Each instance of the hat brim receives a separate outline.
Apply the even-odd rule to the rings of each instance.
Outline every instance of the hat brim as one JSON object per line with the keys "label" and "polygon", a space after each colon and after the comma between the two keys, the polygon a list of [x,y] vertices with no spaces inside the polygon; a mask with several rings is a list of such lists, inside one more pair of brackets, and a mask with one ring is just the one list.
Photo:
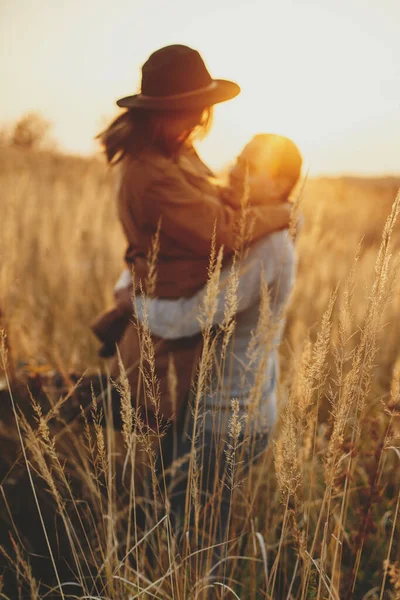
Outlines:
{"label": "hat brim", "polygon": [[140,108],[154,110],[192,110],[205,108],[209,106],[230,100],[237,96],[241,90],[239,86],[231,81],[218,79],[212,81],[210,85],[205,88],[185,93],[172,96],[154,97],[146,96],[142,94],[138,94],[121,98],[117,102],[117,106],[125,108]]}

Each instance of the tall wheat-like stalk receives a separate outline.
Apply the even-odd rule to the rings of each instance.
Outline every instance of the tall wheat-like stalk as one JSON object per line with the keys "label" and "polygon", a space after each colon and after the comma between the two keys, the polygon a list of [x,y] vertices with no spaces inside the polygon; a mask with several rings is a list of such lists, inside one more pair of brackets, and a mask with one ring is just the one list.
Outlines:
{"label": "tall wheat-like stalk", "polygon": [[[235,334],[238,283],[251,229],[244,200],[238,230],[237,251],[228,277],[221,283],[222,253],[213,245],[206,298],[200,317],[204,341],[191,402],[193,423],[190,454],[176,458],[166,474],[162,456],[165,424],[160,413],[160,389],[155,370],[155,350],[146,316],[137,329],[141,345],[139,388],[140,403],[158,416],[154,430],[147,425],[145,410],[132,407],[127,370],[121,364],[118,381],[105,384],[100,395],[86,402],[72,422],[65,418],[85,381],[72,386],[70,368],[99,367],[95,341],[87,332],[87,323],[112,300],[112,288],[121,266],[123,239],[113,207],[112,178],[100,162],[1,150],[0,174],[2,229],[0,240],[0,306],[11,344],[1,334],[0,431],[2,470],[0,505],[2,556],[15,573],[16,591],[35,599],[70,596],[107,599],[154,598],[161,600],[225,596],[242,600],[328,598],[393,599],[399,597],[399,461],[400,427],[398,344],[399,335],[398,226],[399,196],[386,223],[380,247],[379,238],[393,196],[395,182],[306,180],[298,207],[305,215],[303,230],[295,233],[299,261],[297,279],[288,314],[282,353],[282,388],[288,391],[273,442],[243,477],[242,473],[247,450],[251,452],[250,423],[265,400],[265,360],[274,346],[275,326],[271,319],[274,299],[264,281],[261,286],[261,314],[249,348],[248,368],[254,379],[248,418],[241,420],[235,401],[230,412],[230,430],[223,442],[227,467],[222,477],[218,472],[209,501],[203,502],[201,491],[204,400],[212,388],[220,403],[230,397],[230,374],[235,362],[230,350]],[[21,514],[15,512],[13,491],[25,477],[29,484],[46,545],[39,550],[51,566],[50,591],[36,568],[35,541],[26,538]],[[189,472],[183,544],[178,537],[170,514],[168,476],[178,480]],[[68,393],[37,391],[33,385],[55,367],[67,382]],[[222,494],[228,490],[231,500],[226,534],[221,548],[216,537]],[[146,294],[153,295],[157,284],[158,229],[150,251]],[[115,388],[120,398],[122,431],[113,431],[110,406]],[[179,370],[171,360],[167,384],[173,404],[176,400]],[[226,296],[222,326],[213,326],[221,286]],[[9,571],[0,585],[2,597],[12,596],[7,589]],[[64,571],[57,552],[64,550],[70,564]],[[14,373],[11,378],[6,353],[12,348]],[[13,538],[3,537],[3,529],[11,529]],[[33,388],[31,398],[21,381]],[[219,419],[215,418],[215,438],[219,432]],[[55,543],[55,522],[60,550]],[[34,550],[28,559],[29,542]]]}

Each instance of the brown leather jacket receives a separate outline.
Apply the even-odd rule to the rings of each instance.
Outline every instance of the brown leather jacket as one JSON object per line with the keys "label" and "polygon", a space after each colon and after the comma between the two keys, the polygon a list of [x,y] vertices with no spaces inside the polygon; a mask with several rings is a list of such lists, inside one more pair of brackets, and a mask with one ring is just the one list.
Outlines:
{"label": "brown leather jacket", "polygon": [[[183,148],[177,156],[171,159],[149,150],[138,158],[125,156],[120,167],[118,199],[119,216],[128,241],[128,246],[125,256],[128,265],[134,263],[136,276],[145,284],[148,268],[147,255],[151,241],[161,221],[158,261],[156,296],[167,298],[189,297],[205,285],[207,275],[212,233],[215,224],[217,247],[224,245],[225,256],[229,256],[235,247],[238,221],[240,214],[240,204],[228,190],[218,185],[213,174],[200,159],[193,148]],[[252,223],[252,239],[255,240],[271,232],[287,227],[289,219],[289,209],[287,205],[272,206],[251,206],[248,210],[248,218]]]}

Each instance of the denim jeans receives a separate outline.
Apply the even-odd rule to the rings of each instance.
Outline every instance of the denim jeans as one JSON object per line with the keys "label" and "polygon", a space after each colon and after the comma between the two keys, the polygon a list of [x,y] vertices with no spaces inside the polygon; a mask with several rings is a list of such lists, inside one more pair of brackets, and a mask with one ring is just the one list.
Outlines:
{"label": "denim jeans", "polygon": [[[225,544],[229,539],[229,527],[235,517],[232,511],[233,490],[238,483],[246,478],[252,465],[261,457],[266,449],[268,440],[267,433],[254,433],[249,437],[245,438],[241,434],[236,442],[236,451],[229,447],[225,438],[218,434],[205,429],[200,435],[195,445],[197,458],[196,463],[192,468],[197,486],[197,492],[191,492],[190,513],[190,519],[186,519],[187,523],[192,531],[195,523],[193,494],[197,494],[198,501],[197,505],[200,510],[200,523],[199,530],[202,534],[196,543],[196,549],[210,545],[219,545],[214,550],[215,560],[221,558]],[[183,528],[185,521],[185,509],[188,500],[187,496],[190,465],[189,458],[192,451],[192,442],[188,434],[184,431],[180,440],[178,448],[178,459],[187,456],[187,461],[179,469],[177,474],[169,480],[171,519],[178,537],[184,533]]]}

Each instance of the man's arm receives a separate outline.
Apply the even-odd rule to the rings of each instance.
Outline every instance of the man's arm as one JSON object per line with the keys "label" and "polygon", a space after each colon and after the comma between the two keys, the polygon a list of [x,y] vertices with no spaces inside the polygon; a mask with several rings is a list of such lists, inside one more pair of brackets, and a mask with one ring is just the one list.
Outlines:
{"label": "man's arm", "polygon": [[[247,257],[243,260],[238,274],[239,278],[237,290],[238,312],[241,312],[255,305],[260,295],[261,276],[263,272],[266,283],[270,285],[279,279],[279,272],[282,271],[282,288],[278,291],[279,297],[287,286],[286,275],[288,264],[293,262],[293,253],[287,244],[291,243],[285,232],[269,235],[253,245],[250,249]],[[198,334],[202,329],[198,318],[207,291],[205,287],[190,298],[182,298],[175,300],[152,298],[145,299],[148,324],[152,333],[165,339],[177,339]],[[229,278],[230,268],[222,269],[216,310],[213,319],[213,324],[217,325],[223,323],[226,301],[226,289]],[[144,317],[143,298],[137,297],[136,302],[137,316],[141,322]],[[281,303],[282,297],[277,302]]]}
{"label": "man's arm", "polygon": [[126,270],[123,270],[114,288],[114,292],[118,292],[122,289],[129,288],[132,284],[132,275],[129,269],[124,269]]}

